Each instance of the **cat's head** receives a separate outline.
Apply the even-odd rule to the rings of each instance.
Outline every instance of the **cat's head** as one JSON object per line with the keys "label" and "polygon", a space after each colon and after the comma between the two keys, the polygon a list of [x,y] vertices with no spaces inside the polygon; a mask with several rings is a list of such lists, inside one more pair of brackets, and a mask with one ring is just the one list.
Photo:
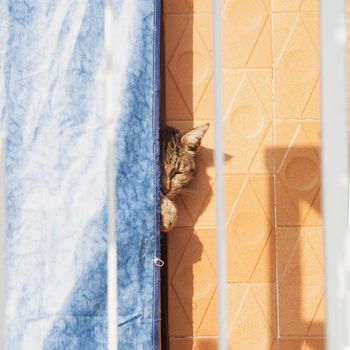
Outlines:
{"label": "cat's head", "polygon": [[180,131],[174,128],[168,127],[162,128],[160,133],[161,161],[161,192],[169,198],[173,198],[185,186],[192,180],[196,172],[196,155],[199,149],[203,137],[209,127],[208,123],[187,131]]}

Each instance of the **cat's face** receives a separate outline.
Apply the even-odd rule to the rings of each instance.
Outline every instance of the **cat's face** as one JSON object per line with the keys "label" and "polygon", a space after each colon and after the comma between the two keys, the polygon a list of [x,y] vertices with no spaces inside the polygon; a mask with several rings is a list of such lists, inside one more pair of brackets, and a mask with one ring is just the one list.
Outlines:
{"label": "cat's face", "polygon": [[193,179],[196,171],[196,164],[195,160],[197,152],[200,146],[201,141],[209,126],[209,123],[185,132],[181,132],[176,129],[169,127],[162,128],[160,132],[161,162],[161,187],[162,193],[171,199],[185,186]]}

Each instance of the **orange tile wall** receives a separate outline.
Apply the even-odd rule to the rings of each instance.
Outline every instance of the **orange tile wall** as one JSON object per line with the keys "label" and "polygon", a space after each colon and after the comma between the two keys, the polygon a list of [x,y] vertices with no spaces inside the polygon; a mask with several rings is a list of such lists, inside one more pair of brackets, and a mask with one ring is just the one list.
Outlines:
{"label": "orange tile wall", "polygon": [[[222,0],[223,42],[223,85],[224,123],[227,245],[228,249],[229,337],[230,349],[242,349],[323,350],[324,303],[323,290],[323,264],[320,201],[319,148],[320,144],[318,0]],[[213,175],[213,127],[211,127],[199,155],[199,175],[191,186],[194,193],[178,197],[179,217],[178,227],[168,234],[168,265],[169,341],[171,350],[216,349],[216,334],[215,179]],[[164,39],[164,79],[165,123],[181,129],[189,128],[213,120],[212,81],[211,0],[163,0]]]}

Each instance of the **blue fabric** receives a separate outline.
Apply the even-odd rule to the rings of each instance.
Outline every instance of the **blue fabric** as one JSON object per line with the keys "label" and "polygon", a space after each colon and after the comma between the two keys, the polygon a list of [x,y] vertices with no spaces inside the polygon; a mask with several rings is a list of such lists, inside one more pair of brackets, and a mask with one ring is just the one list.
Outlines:
{"label": "blue fabric", "polygon": [[[106,137],[103,95],[104,88],[103,29],[103,2],[99,0],[0,0],[0,131],[6,138],[7,211],[8,224],[7,243],[7,269],[6,350],[63,349],[107,349],[106,286],[107,219],[106,204]],[[158,155],[159,81],[159,38],[160,0],[114,0],[116,32],[117,73],[115,78],[116,94],[116,168],[119,305],[119,350],[144,349],[158,349],[159,268],[153,262],[159,254],[159,178]]]}

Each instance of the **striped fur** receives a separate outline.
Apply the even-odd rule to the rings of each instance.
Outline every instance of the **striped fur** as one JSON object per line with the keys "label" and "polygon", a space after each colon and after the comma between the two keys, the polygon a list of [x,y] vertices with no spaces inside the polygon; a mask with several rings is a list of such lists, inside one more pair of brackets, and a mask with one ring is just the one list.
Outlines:
{"label": "striped fur", "polygon": [[169,231],[176,224],[177,214],[175,205],[171,200],[192,180],[196,173],[196,154],[199,148],[202,138],[209,127],[209,123],[185,132],[181,132],[174,128],[166,126],[160,129],[160,155],[161,177],[161,230],[165,232]]}

